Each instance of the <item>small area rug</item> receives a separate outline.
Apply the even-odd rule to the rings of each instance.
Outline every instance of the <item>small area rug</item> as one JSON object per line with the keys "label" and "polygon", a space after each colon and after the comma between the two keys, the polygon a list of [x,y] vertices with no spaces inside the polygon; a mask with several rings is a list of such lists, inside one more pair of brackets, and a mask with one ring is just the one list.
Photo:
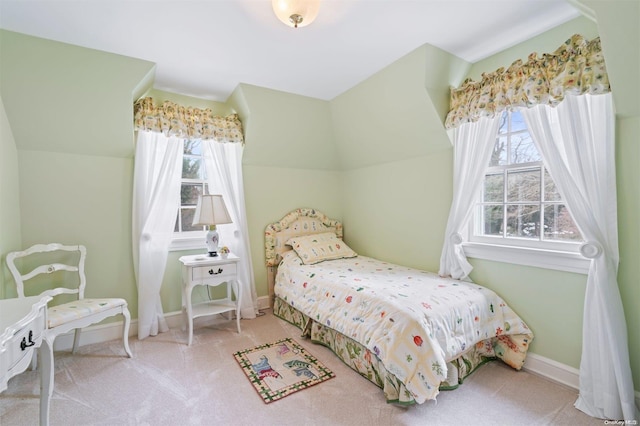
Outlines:
{"label": "small area rug", "polygon": [[235,358],[265,403],[269,403],[334,377],[334,373],[327,368],[295,341],[289,337],[275,342],[262,345],[234,353]]}

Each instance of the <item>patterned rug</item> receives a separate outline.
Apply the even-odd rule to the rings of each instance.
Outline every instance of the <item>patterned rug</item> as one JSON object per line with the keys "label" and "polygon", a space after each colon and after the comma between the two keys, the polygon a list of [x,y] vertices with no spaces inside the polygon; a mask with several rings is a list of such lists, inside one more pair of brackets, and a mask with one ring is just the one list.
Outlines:
{"label": "patterned rug", "polygon": [[334,373],[323,365],[317,359],[291,338],[287,338],[275,342],[236,352],[234,356],[253,385],[266,404],[334,377]]}

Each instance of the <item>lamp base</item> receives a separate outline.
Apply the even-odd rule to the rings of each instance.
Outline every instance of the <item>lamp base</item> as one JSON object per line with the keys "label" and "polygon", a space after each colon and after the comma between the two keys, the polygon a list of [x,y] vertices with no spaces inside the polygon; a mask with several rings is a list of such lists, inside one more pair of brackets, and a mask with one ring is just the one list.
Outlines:
{"label": "lamp base", "polygon": [[219,235],[216,229],[215,225],[211,225],[206,235],[206,244],[208,253],[210,257],[217,257],[219,239]]}

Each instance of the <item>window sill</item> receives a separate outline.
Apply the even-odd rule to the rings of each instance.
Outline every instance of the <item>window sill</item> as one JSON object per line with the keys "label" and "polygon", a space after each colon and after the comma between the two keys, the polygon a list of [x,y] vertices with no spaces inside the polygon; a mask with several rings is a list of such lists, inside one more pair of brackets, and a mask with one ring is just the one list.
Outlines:
{"label": "window sill", "polygon": [[204,232],[202,235],[197,235],[185,237],[185,236],[174,237],[169,247],[169,251],[180,251],[198,249],[206,249]]}
{"label": "window sill", "polygon": [[535,267],[583,274],[587,274],[590,266],[590,260],[577,253],[562,251],[548,250],[498,245],[482,243],[466,242],[463,245],[464,252],[467,257]]}

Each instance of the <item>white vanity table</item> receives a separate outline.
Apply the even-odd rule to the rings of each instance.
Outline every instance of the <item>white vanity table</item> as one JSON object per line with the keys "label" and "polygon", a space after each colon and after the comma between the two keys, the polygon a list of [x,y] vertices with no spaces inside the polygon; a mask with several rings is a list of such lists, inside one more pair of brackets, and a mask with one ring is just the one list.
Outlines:
{"label": "white vanity table", "polygon": [[48,425],[49,409],[49,404],[52,391],[51,380],[53,373],[53,353],[47,341],[43,338],[47,325],[47,304],[52,298],[48,296],[33,296],[24,298],[16,298],[0,300],[0,352],[0,393],[7,389],[9,379],[25,371],[30,364],[35,350],[40,348],[40,361],[39,366],[41,373],[40,411],[40,425]]}

